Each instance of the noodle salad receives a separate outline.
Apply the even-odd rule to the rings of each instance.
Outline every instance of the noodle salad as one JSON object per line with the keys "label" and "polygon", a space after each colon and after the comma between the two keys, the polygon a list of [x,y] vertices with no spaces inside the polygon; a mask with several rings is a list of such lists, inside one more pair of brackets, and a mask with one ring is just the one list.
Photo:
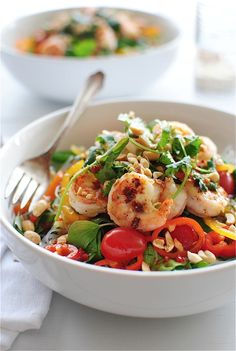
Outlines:
{"label": "noodle salad", "polygon": [[20,234],[54,254],[95,265],[126,270],[159,271],[185,270],[205,267],[236,258],[236,167],[232,164],[226,163],[218,153],[215,143],[208,137],[196,135],[188,125],[175,121],[156,120],[147,123],[132,112],[122,114],[117,118],[124,124],[124,132],[103,130],[96,138],[94,145],[87,149],[73,145],[69,150],[57,151],[52,155],[51,170],[51,181],[43,197],[33,204],[29,202],[23,210],[18,203],[14,208],[14,226]]}

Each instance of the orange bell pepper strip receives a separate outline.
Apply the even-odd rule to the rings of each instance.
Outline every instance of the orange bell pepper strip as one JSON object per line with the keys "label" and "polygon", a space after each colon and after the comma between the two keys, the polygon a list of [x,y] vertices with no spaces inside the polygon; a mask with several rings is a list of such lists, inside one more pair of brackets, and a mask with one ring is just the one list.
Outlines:
{"label": "orange bell pepper strip", "polygon": [[56,174],[53,178],[49,184],[47,189],[44,195],[47,197],[49,197],[50,201],[53,201],[55,198],[55,191],[57,187],[58,186],[59,186],[63,178],[63,173],[64,172],[60,171],[56,173]]}
{"label": "orange bell pepper strip", "polygon": [[[190,247],[188,251],[190,251],[194,253],[198,252],[203,246],[205,242],[205,237],[206,235],[202,228],[197,221],[187,217],[179,217],[173,219],[166,222],[166,224],[161,227],[156,229],[153,233],[152,238],[153,241],[159,237],[162,230],[167,229],[167,231],[169,227],[186,226],[190,227],[191,228],[195,231],[198,236],[198,240],[193,242],[192,246]],[[161,249],[155,246],[154,245],[154,249],[163,257],[166,257],[174,259],[176,259],[178,256],[185,257],[187,256],[187,250],[179,251],[174,249],[175,251],[168,252],[164,249]],[[170,234],[171,236],[171,231]]]}

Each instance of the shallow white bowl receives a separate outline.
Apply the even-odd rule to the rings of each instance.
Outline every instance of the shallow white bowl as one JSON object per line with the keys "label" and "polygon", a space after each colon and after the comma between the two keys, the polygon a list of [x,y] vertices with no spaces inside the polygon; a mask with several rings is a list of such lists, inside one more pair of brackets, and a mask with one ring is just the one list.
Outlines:
{"label": "shallow white bowl", "polygon": [[[123,315],[145,317],[169,317],[193,314],[213,309],[233,299],[235,294],[235,264],[231,261],[211,267],[189,271],[161,272],[136,272],[98,267],[84,263],[76,262],[53,254],[48,251],[37,246],[19,234],[12,226],[12,219],[7,204],[3,199],[3,192],[8,178],[15,166],[25,159],[41,152],[59,127],[68,109],[63,109],[36,121],[20,131],[4,145],[1,155],[2,172],[1,181],[1,200],[0,211],[5,229],[5,235],[8,245],[23,264],[34,276],[50,288],[75,301],[97,309]],[[62,147],[67,147],[74,143],[81,145],[90,146],[94,141],[95,136],[103,129],[120,129],[121,125],[116,118],[119,113],[133,110],[147,120],[162,118],[169,120],[176,120],[188,123],[197,133],[210,136],[215,140],[221,151],[228,147],[234,147],[235,133],[235,119],[233,115],[203,107],[174,103],[150,101],[125,101],[95,104],[88,109],[76,126],[65,139]]]}
{"label": "shallow white bowl", "polygon": [[158,78],[164,73],[174,59],[177,49],[179,41],[179,30],[173,22],[163,17],[142,12],[132,11],[148,18],[150,22],[159,25],[162,32],[159,46],[148,49],[141,53],[135,53],[128,55],[113,55],[105,57],[100,57],[77,59],[79,58],[43,56],[20,52],[15,48],[15,44],[18,39],[26,37],[42,26],[52,15],[62,10],[54,10],[23,17],[11,23],[2,30],[2,59],[6,66],[16,79],[22,83],[29,89],[45,97],[62,101],[73,101],[75,97],[88,75],[101,69],[106,75],[106,80],[105,85],[100,97],[109,97],[131,95],[136,94],[155,83]]}

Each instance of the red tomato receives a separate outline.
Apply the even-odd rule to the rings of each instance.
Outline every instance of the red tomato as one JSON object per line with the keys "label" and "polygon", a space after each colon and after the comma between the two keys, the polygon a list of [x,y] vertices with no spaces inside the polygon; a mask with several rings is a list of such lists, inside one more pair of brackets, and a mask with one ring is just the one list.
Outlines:
{"label": "red tomato", "polygon": [[220,182],[220,184],[228,194],[233,195],[235,191],[235,184],[233,176],[228,172],[223,171],[219,171],[220,179],[219,184]]}
{"label": "red tomato", "polygon": [[101,246],[101,251],[103,255],[106,259],[118,262],[128,262],[138,256],[142,254],[146,248],[146,242],[145,238],[143,234],[134,229],[127,228],[123,228],[119,227],[121,228],[116,228],[106,233],[102,241]]}
{"label": "red tomato", "polygon": [[192,244],[198,240],[198,235],[195,230],[191,227],[187,225],[178,225],[171,233],[171,235],[173,239],[175,238],[180,242],[181,242],[185,250],[188,250],[194,245]]}
{"label": "red tomato", "polygon": [[74,260],[85,261],[88,259],[88,254],[82,249],[81,248],[79,249],[73,245],[67,244],[55,244],[51,245],[48,245],[44,248],[52,252],[61,256],[66,256],[66,257]]}

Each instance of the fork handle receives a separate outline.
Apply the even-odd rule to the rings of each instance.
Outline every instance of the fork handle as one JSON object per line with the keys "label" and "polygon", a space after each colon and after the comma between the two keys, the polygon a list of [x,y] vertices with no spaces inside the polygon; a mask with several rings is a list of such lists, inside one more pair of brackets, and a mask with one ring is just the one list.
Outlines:
{"label": "fork handle", "polygon": [[70,127],[77,121],[85,110],[91,100],[96,93],[100,91],[103,85],[104,79],[104,72],[97,72],[89,76],[81,92],[77,97],[71,109],[59,130],[56,135],[54,139],[49,145],[45,153],[46,154],[51,155],[55,150],[61,139],[65,134]]}

